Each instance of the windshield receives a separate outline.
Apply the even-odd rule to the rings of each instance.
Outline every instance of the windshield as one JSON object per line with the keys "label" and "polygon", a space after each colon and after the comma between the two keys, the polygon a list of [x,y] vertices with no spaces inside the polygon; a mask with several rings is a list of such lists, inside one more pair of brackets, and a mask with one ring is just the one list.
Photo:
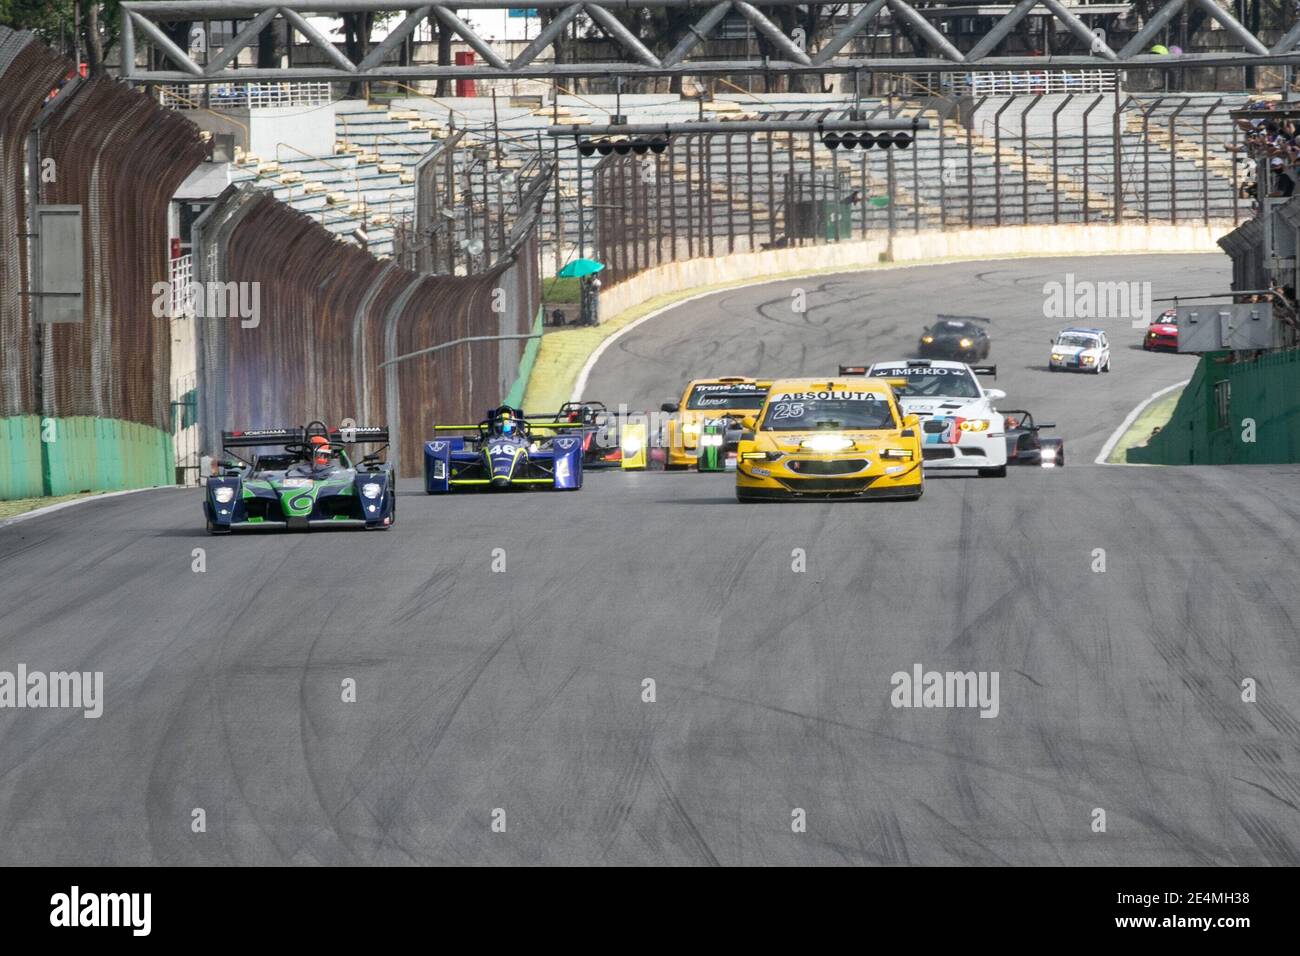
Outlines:
{"label": "windshield", "polygon": [[766,391],[752,384],[732,384],[702,384],[694,386],[686,404],[687,409],[730,410],[756,410],[762,406]]}
{"label": "windshield", "polygon": [[842,391],[791,392],[772,396],[760,425],[760,429],[772,431],[805,431],[821,429],[871,430],[895,428],[895,423],[889,402],[880,394],[872,392]]}
{"label": "windshield", "polygon": [[900,397],[936,397],[979,398],[981,393],[976,381],[965,367],[918,367],[875,368],[871,373],[873,377],[906,378],[907,384],[904,388],[895,390]]}
{"label": "windshield", "polygon": [[941,323],[936,324],[926,331],[931,334],[974,335],[978,334],[978,330],[967,323],[956,321],[946,321]]}
{"label": "windshield", "polygon": [[1058,339],[1056,344],[1059,346],[1070,347],[1077,347],[1086,349],[1098,347],[1099,341],[1095,337],[1077,334],[1062,334]]}

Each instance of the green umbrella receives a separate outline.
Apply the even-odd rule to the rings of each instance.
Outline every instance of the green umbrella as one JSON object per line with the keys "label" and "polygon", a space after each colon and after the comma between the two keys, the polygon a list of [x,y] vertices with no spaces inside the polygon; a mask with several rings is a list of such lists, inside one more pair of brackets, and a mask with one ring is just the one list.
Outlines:
{"label": "green umbrella", "polygon": [[568,263],[557,273],[558,277],[572,277],[581,278],[599,272],[605,268],[603,263],[591,259],[579,258]]}

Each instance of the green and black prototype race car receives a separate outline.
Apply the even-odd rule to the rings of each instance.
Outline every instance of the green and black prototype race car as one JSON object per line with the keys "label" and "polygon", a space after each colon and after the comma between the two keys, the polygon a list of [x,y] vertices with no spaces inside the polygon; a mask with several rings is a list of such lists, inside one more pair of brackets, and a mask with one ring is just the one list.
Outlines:
{"label": "green and black prototype race car", "polygon": [[[207,478],[204,499],[207,532],[217,534],[250,529],[306,530],[328,527],[391,528],[395,521],[396,479],[389,464],[381,459],[389,439],[386,427],[351,427],[331,429],[319,421],[300,427],[223,432],[223,453],[229,456],[220,462],[220,474]],[[354,462],[347,449],[364,443],[383,446]]]}

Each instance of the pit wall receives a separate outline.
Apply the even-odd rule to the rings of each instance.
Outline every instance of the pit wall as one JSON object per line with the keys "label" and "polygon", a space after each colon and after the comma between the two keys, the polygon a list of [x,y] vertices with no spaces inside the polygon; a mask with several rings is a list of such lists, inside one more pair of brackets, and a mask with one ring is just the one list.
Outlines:
{"label": "pit wall", "polygon": [[1267,353],[1252,361],[1226,364],[1227,353],[1203,354],[1194,375],[1181,394],[1170,421],[1144,445],[1128,449],[1128,463],[1178,465],[1300,463],[1300,349]]}
{"label": "pit wall", "polygon": [[949,259],[996,259],[1026,256],[1222,252],[1216,240],[1235,225],[1230,221],[1196,225],[1084,225],[1008,226],[996,228],[896,234],[891,245],[885,238],[692,259],[651,268],[600,292],[601,319],[610,319],[668,290],[681,290],[802,272],[853,271],[882,263],[928,262]]}
{"label": "pit wall", "polygon": [[42,442],[42,420],[37,416],[15,416],[0,419],[0,500],[69,494],[84,491],[111,491],[174,484],[176,479],[171,435],[146,425],[126,421],[79,416],[46,420],[46,435],[50,440]]}

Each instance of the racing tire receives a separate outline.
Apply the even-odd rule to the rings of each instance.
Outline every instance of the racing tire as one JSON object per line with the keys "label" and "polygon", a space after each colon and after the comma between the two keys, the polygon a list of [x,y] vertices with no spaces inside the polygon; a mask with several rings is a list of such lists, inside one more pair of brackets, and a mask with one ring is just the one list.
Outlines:
{"label": "racing tire", "polygon": [[992,477],[1001,478],[1007,476],[1007,467],[1005,464],[1001,466],[985,468],[979,468],[978,473],[981,478]]}
{"label": "racing tire", "polygon": [[1111,370],[1109,358],[1105,365],[1102,370],[1102,371],[1109,374]]}

